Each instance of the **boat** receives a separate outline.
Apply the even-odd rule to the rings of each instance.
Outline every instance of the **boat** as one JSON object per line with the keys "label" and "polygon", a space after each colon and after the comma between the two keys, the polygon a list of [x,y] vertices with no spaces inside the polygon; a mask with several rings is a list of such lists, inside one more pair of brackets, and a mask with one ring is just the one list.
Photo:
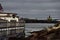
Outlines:
{"label": "boat", "polygon": [[25,24],[25,21],[19,18],[19,15],[18,17],[16,13],[12,13],[4,12],[2,7],[0,3],[0,40],[7,40],[12,37],[19,37],[17,38],[22,37],[26,36],[25,35],[24,31],[25,29],[24,30],[25,26],[24,28]]}

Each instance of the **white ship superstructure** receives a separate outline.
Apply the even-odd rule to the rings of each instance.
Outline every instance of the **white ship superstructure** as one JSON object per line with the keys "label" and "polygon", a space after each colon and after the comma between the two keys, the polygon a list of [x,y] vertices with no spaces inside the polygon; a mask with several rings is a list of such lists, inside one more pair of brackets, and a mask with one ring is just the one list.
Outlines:
{"label": "white ship superstructure", "polygon": [[18,23],[19,19],[16,15],[18,15],[14,13],[10,13],[0,12],[0,19],[8,20],[10,22],[12,20],[16,20]]}

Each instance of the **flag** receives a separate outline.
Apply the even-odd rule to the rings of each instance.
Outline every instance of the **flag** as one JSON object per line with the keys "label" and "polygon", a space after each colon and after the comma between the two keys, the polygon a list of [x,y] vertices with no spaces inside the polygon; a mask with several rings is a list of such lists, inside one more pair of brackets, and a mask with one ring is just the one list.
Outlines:
{"label": "flag", "polygon": [[0,12],[4,11],[3,10],[3,8],[1,4],[0,5]]}

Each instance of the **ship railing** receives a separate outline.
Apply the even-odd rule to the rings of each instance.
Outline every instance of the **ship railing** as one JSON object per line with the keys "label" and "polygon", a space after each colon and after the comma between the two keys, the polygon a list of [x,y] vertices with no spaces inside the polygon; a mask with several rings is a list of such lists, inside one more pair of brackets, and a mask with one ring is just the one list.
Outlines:
{"label": "ship railing", "polygon": [[24,27],[25,25],[25,23],[15,22],[17,23],[13,23],[7,22],[9,23],[2,23],[0,26],[0,28],[4,28],[15,27]]}
{"label": "ship railing", "polygon": [[0,36],[11,36],[15,35],[19,33],[24,33],[24,28],[22,27],[19,27],[15,28],[8,28],[0,29]]}

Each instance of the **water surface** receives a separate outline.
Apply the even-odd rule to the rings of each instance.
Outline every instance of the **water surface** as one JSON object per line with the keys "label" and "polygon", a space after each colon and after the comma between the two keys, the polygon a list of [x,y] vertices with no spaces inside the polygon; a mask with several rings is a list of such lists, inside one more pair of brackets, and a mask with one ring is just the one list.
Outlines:
{"label": "water surface", "polygon": [[26,36],[31,35],[29,32],[42,30],[43,29],[47,27],[53,26],[55,24],[51,23],[26,23],[25,26],[25,32]]}

